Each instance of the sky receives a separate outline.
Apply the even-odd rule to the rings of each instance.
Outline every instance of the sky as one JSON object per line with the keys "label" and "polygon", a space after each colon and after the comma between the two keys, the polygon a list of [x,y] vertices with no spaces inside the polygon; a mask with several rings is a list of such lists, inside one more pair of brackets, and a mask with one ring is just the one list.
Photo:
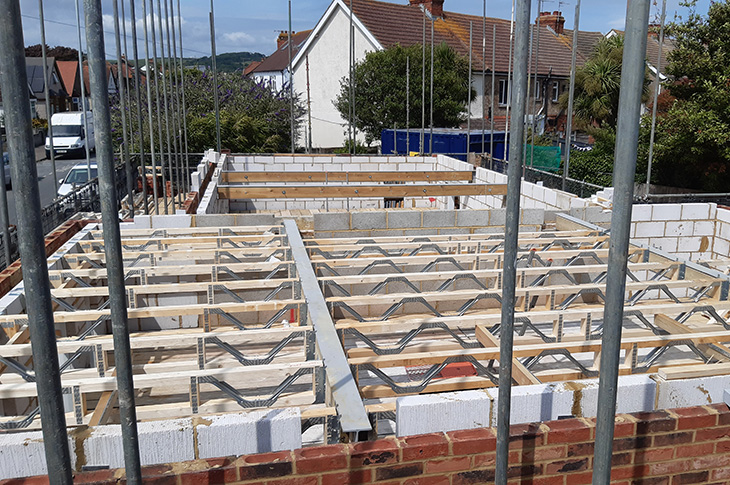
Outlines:
{"label": "sky", "polygon": [[[248,51],[269,55],[275,50],[278,33],[288,29],[288,0],[214,0],[217,53]],[[206,0],[180,0],[185,57],[209,56],[211,51],[209,21],[210,2]],[[44,15],[46,23],[46,43],[51,46],[60,45],[78,47],[74,0],[44,0]],[[607,32],[612,29],[623,29],[625,21],[625,2],[621,0],[581,0],[580,30]],[[292,0],[292,28],[296,31],[313,29],[332,0]],[[26,46],[40,42],[40,28],[38,0],[20,0]],[[573,28],[576,0],[542,0],[542,11],[560,10],[566,18],[566,28]],[[445,0],[444,10],[482,16],[483,0]],[[106,49],[108,58],[115,58],[113,30],[113,0],[102,0],[106,35]],[[487,0],[487,16],[510,19],[512,0]],[[680,0],[667,0],[667,18],[669,22],[677,16],[687,18],[688,8],[679,6]],[[142,0],[136,0],[138,39],[142,40]],[[651,18],[659,18],[662,0],[652,0]],[[698,0],[696,10],[706,14],[711,0]],[[127,20],[127,37],[131,53],[131,21]],[[163,12],[166,0],[150,0],[157,14],[157,3],[161,1]],[[537,0],[532,0],[533,19],[538,11]],[[131,0],[119,0],[124,3],[127,19]],[[177,28],[177,0],[171,0],[175,8],[175,23]],[[409,0],[388,0],[392,3],[407,4]],[[82,44],[85,51],[85,35],[82,29]],[[144,56],[143,44],[140,44],[140,56]]]}

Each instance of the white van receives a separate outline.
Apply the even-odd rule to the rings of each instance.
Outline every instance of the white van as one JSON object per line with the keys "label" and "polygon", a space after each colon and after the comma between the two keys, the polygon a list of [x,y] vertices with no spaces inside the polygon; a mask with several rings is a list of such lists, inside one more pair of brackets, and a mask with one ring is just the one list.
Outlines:
{"label": "white van", "polygon": [[[66,112],[53,114],[51,118],[53,133],[53,139],[54,151],[57,156],[67,155],[72,158],[85,158],[86,144],[88,144],[90,152],[94,152],[95,147],[93,114],[90,110],[86,112]],[[49,137],[46,137],[45,148],[46,156],[50,158],[50,142]],[[84,116],[88,127],[88,133],[86,133]]]}
{"label": "white van", "polygon": [[71,168],[65,177],[59,181],[61,185],[58,189],[57,193],[60,198],[72,192],[74,186],[78,188],[85,184],[89,181],[88,174],[89,168],[91,173],[91,179],[98,177],[98,167],[96,162],[92,162],[88,168],[86,162],[82,162],[77,164]]}

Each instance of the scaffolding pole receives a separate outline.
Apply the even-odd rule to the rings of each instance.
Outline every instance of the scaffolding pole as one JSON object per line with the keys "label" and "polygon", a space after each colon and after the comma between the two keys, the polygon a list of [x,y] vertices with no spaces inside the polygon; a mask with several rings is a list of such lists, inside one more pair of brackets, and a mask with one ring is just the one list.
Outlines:
{"label": "scaffolding pole", "polygon": [[221,140],[220,117],[219,97],[217,75],[216,54],[215,31],[215,26],[214,1],[210,0],[210,12],[209,16],[210,22],[211,60],[213,79],[214,104],[216,121],[216,146],[219,154],[221,151]]}
{"label": "scaffolding pole", "polygon": [[49,77],[52,77],[53,67],[51,69],[51,76],[47,71],[47,56],[44,15],[43,0],[39,0],[39,14],[41,41],[42,58],[44,77],[44,91],[47,123],[48,127],[49,149],[49,157],[51,162],[53,175],[54,199],[58,186],[58,179],[55,155],[55,151],[53,146],[52,107],[50,103],[49,86]]}
{"label": "scaffolding pole", "polygon": [[[140,164],[142,176],[143,209],[145,215],[149,215],[148,197],[144,145],[144,125],[141,104],[142,102],[140,86],[141,82],[139,71],[139,60],[136,21],[135,8],[135,0],[130,0],[130,13],[133,55],[135,65],[134,74],[135,80],[136,112],[139,135],[139,144]],[[146,98],[149,109],[149,93]],[[146,42],[146,25],[145,27],[145,44]],[[145,83],[149,86],[149,80]],[[148,63],[145,64],[149,67]],[[149,73],[147,72],[147,78]]]}
{"label": "scaffolding pole", "polygon": [[131,351],[127,315],[127,304],[125,290],[120,228],[116,200],[115,173],[108,95],[101,0],[84,0],[87,44],[89,59],[90,92],[96,113],[95,126],[95,139],[97,143],[99,183],[107,277],[108,281],[110,307],[121,430],[127,483],[141,484],[141,470],[137,429]]}
{"label": "scaffolding pole", "polygon": [[31,127],[31,118],[21,14],[18,0],[0,0],[0,68],[0,88],[3,94],[5,122],[10,156],[13,161],[11,168],[17,206],[24,209],[17,211],[19,248],[23,264],[24,288],[39,404],[46,461],[49,473],[48,477],[51,484],[71,484],[73,480],[59,368],[59,364],[43,229],[41,222],[41,208],[35,152]]}
{"label": "scaffolding pole", "polygon": [[[163,211],[166,216],[168,213],[168,206],[166,190],[165,157],[165,153],[163,149],[162,109],[160,101],[160,91],[159,87],[160,81],[158,73],[157,41],[154,18],[155,18],[153,0],[150,0],[150,33],[152,41],[152,52],[154,68],[152,71],[152,77],[154,78],[156,115],[157,121],[158,142],[159,152],[160,170],[162,182],[162,187]],[[153,165],[154,181],[154,185],[157,186],[157,167]],[[164,71],[164,64],[161,69]],[[217,82],[213,82],[217,87]],[[150,77],[148,74],[148,82]]]}
{"label": "scaffolding pole", "polygon": [[593,485],[606,485],[610,483],[620,351],[632,205],[640,122],[641,101],[645,71],[645,61],[650,0],[633,0],[628,2],[623,55],[615,153],[613,211],[609,249],[600,369],[593,481]]}
{"label": "scaffolding pole", "polygon": [[[82,106],[80,111],[83,113],[84,127],[84,135],[86,139],[84,144],[87,166],[87,181],[91,179],[91,161],[88,137],[89,137],[88,123],[85,82],[83,66],[82,46],[81,25],[79,5],[79,0],[74,0],[76,14],[78,41],[79,76],[80,80],[80,86]],[[76,187],[74,185],[74,192]]]}
{"label": "scaffolding pole", "polygon": [[654,153],[654,145],[656,128],[657,110],[658,98],[660,87],[661,65],[664,37],[664,29],[666,17],[666,0],[662,1],[662,10],[660,22],[659,47],[658,52],[654,85],[651,128],[648,159],[648,163],[645,196],[648,198],[650,194],[651,179],[652,165]]}
{"label": "scaffolding pole", "polygon": [[127,103],[125,97],[125,93],[127,86],[125,85],[127,77],[124,74],[124,80],[122,80],[123,75],[122,64],[121,47],[118,0],[113,0],[113,6],[114,28],[115,42],[117,61],[117,73],[120,107],[122,122],[123,143],[122,154],[126,175],[126,184],[130,217],[134,218],[133,176],[130,158],[129,145],[129,138],[131,135],[127,129]]}
{"label": "scaffolding pole", "polygon": [[182,96],[182,111],[184,144],[185,162],[185,176],[186,190],[190,192],[190,184],[189,155],[187,131],[187,109],[185,91],[184,61],[183,46],[183,40],[181,16],[180,0],[177,0],[178,24],[178,31],[180,47],[180,77]]}
{"label": "scaffolding pole", "polygon": [[568,109],[567,115],[566,138],[566,150],[565,161],[562,179],[562,190],[566,192],[567,179],[569,176],[569,170],[571,147],[572,125],[575,88],[575,81],[577,58],[577,48],[580,14],[580,0],[577,0],[575,10],[571,66]]}
{"label": "scaffolding pole", "polygon": [[[154,125],[151,102],[152,98],[151,89],[151,78],[150,73],[148,32],[147,15],[147,0],[142,0],[143,12],[143,23],[145,50],[146,81],[147,107],[149,129],[152,179],[154,206],[155,215],[159,215],[159,207],[158,200],[157,173],[155,157]],[[143,169],[143,184],[146,185],[146,171]],[[131,0],[133,6],[135,0]],[[148,204],[145,199],[145,206]]]}
{"label": "scaffolding pole", "polygon": [[506,485],[508,477],[511,391],[512,383],[513,333],[515,305],[516,270],[520,213],[520,197],[521,171],[524,154],[523,146],[524,122],[527,94],[528,44],[530,36],[530,22],[531,0],[517,0],[516,12],[514,82],[515,87],[512,91],[513,114],[510,126],[510,162],[508,166],[508,190],[506,198],[506,215],[504,249],[503,288],[501,310],[499,374],[496,473],[496,485]]}
{"label": "scaffolding pole", "polygon": [[[158,24],[160,40],[160,59],[162,72],[163,102],[164,106],[165,130],[165,141],[167,164],[167,168],[169,175],[169,179],[171,190],[170,197],[172,213],[175,214],[175,199],[173,185],[174,176],[171,138],[169,110],[170,99],[168,96],[168,79],[169,63],[166,59],[165,41],[163,28],[161,0],[157,0],[158,20]],[[167,195],[167,184],[163,181],[163,189],[163,194]],[[167,203],[165,200],[166,209],[165,213],[167,214]],[[164,169],[163,170],[163,180],[165,180]],[[169,28],[168,30],[168,41],[169,39]],[[159,80],[159,76],[155,78]],[[162,145],[162,139],[160,144]]]}

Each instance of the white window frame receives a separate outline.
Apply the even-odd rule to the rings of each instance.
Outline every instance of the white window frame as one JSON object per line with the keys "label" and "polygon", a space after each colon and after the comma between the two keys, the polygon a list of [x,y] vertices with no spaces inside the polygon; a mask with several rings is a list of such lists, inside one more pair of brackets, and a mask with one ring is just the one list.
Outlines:
{"label": "white window frame", "polygon": [[552,88],[552,102],[558,102],[560,94],[560,85],[559,81],[553,81]]}
{"label": "white window frame", "polygon": [[[506,106],[509,102],[510,94],[511,94],[508,83],[508,79],[500,79],[499,82],[498,98],[498,102],[499,106]],[[503,95],[507,94],[506,95],[503,101]]]}

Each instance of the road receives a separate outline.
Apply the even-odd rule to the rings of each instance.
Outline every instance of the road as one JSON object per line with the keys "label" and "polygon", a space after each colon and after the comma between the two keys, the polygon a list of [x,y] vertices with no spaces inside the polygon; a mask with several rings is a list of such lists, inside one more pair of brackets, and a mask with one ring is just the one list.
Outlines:
{"label": "road", "polygon": [[[56,166],[57,178],[54,185],[53,167],[50,160],[42,160],[37,163],[38,179],[41,202],[41,207],[45,207],[51,203],[54,199],[58,185],[58,179],[63,178],[72,167],[79,163],[85,162],[85,159],[69,159],[64,158],[56,160]],[[8,205],[10,224],[15,225],[17,220],[16,215],[16,210],[13,187],[7,191],[8,199]],[[36,156],[39,160],[45,156],[43,146],[36,148]],[[92,162],[96,161],[95,154],[92,158]]]}

